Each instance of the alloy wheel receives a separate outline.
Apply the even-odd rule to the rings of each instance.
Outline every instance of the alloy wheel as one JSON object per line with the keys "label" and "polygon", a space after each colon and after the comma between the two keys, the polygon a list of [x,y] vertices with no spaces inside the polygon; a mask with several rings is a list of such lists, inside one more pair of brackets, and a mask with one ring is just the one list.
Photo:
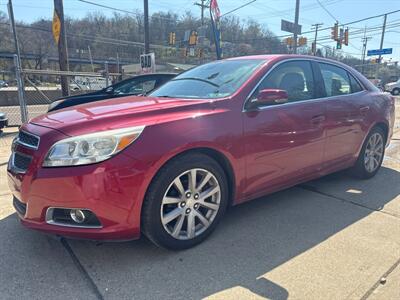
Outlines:
{"label": "alloy wheel", "polygon": [[384,144],[382,135],[378,133],[375,133],[370,136],[364,155],[364,164],[365,168],[369,173],[373,173],[379,166],[381,162],[383,156],[384,148]]}
{"label": "alloy wheel", "polygon": [[175,239],[184,240],[190,240],[201,234],[211,226],[219,210],[221,201],[221,188],[216,176],[209,171],[204,169],[195,168],[185,171],[174,179],[170,184],[163,197],[161,205],[161,221],[165,230]]}

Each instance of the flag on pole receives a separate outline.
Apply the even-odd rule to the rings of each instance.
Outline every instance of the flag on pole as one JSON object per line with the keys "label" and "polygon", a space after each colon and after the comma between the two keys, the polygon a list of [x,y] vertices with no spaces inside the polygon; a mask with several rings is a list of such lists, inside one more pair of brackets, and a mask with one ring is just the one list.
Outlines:
{"label": "flag on pole", "polygon": [[221,59],[222,56],[221,43],[220,20],[221,15],[217,0],[211,0],[210,3],[210,14],[212,26],[214,34],[214,38],[215,44],[216,49],[217,59]]}
{"label": "flag on pole", "polygon": [[213,17],[216,22],[218,22],[221,16],[220,10],[218,5],[217,0],[211,0],[210,5],[211,12],[213,13]]}

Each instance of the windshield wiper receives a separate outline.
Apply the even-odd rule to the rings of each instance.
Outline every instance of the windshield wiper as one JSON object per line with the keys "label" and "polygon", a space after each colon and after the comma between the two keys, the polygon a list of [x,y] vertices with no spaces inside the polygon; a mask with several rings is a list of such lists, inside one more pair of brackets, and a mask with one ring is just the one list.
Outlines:
{"label": "windshield wiper", "polygon": [[216,87],[218,87],[220,86],[216,84],[211,81],[205,79],[193,77],[188,77],[184,78],[179,78],[171,80],[171,81],[186,80],[194,80],[204,82]]}

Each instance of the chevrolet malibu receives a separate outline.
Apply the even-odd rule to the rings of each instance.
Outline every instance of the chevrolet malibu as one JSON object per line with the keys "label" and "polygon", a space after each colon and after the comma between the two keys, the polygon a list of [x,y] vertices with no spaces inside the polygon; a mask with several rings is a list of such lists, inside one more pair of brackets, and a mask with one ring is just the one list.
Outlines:
{"label": "chevrolet malibu", "polygon": [[157,245],[171,249],[184,249],[200,243],[215,229],[228,207],[340,170],[349,169],[360,178],[371,178],[378,172],[391,137],[394,121],[394,99],[390,95],[382,93],[354,69],[335,61],[307,56],[265,55],[233,58],[201,65],[178,76],[146,97],[128,97],[85,104],[63,109],[40,116],[23,125],[12,146],[12,153],[8,166],[9,186],[13,193],[13,203],[22,224],[30,228],[63,236],[101,240],[123,240],[136,239],[142,233]]}

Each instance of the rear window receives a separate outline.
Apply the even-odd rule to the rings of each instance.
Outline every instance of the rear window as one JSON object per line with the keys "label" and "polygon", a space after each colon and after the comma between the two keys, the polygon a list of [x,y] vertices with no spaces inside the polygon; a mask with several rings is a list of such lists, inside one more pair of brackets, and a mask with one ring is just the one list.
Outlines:
{"label": "rear window", "polygon": [[347,71],[339,67],[329,64],[319,63],[324,83],[326,93],[328,97],[343,95],[350,94],[351,92],[351,87],[349,77]]}

